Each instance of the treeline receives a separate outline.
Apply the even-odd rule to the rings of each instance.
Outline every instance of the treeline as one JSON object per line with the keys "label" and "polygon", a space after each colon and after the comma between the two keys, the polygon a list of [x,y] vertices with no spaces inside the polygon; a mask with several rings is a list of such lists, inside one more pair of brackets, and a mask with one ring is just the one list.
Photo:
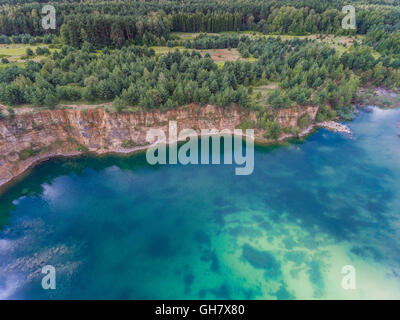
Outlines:
{"label": "treeline", "polygon": [[247,16],[244,16],[243,13],[235,12],[237,13],[221,12],[209,12],[205,14],[203,12],[187,13],[182,12],[172,15],[173,23],[173,31],[180,32],[204,32],[215,33],[227,31],[236,31],[245,30],[247,25]]}
{"label": "treeline", "polygon": [[265,33],[280,33],[302,35],[309,33],[347,33],[341,27],[341,20],[344,15],[338,9],[328,9],[321,13],[307,7],[299,8],[289,7],[270,7],[261,12],[243,13],[217,13],[211,12],[206,14],[202,13],[194,13],[190,14],[184,13],[173,15],[173,31],[188,32],[212,32],[233,31],[248,30],[259,31]]}
{"label": "treeline", "polygon": [[29,34],[22,34],[20,35],[16,35],[10,36],[0,35],[0,44],[9,44],[13,43],[16,44],[26,44],[35,45],[33,44],[41,43],[50,44],[54,38],[54,35],[50,34],[42,36],[33,36]]}
{"label": "treeline", "polygon": [[85,16],[79,15],[69,17],[62,26],[60,33],[63,42],[71,46],[80,47],[84,42],[88,42],[96,46],[101,46],[108,45],[120,47],[126,43],[131,43],[148,45],[157,44],[160,39],[167,39],[171,28],[171,17],[165,15],[160,13],[153,13],[143,17],[139,18],[124,16],[103,16],[95,15]]}
{"label": "treeline", "polygon": [[233,48],[237,48],[240,41],[245,42],[249,37],[245,36],[240,37],[236,35],[223,35],[219,36],[213,35],[202,34],[198,36],[193,40],[187,40],[183,42],[184,47],[188,49],[214,49]]}
{"label": "treeline", "polygon": [[[164,1],[107,1],[106,0],[85,2],[56,1],[51,3],[55,6],[57,14],[57,27],[55,31],[43,29],[41,25],[41,10],[43,3],[28,3],[10,6],[5,5],[0,7],[0,33],[8,36],[22,34],[40,35],[64,31],[66,41],[70,45],[77,46],[84,42],[86,38],[94,44],[105,45],[112,45],[130,41],[139,44],[143,43],[145,33],[150,40],[145,39],[145,43],[149,43],[152,37],[167,40],[170,32],[214,32],[248,30],[260,31],[266,34],[271,33],[302,35],[309,33],[337,33],[344,34],[354,32],[342,29],[341,20],[344,16],[340,11],[345,1],[250,1],[239,0],[235,1],[225,1],[215,0],[209,1],[191,0],[183,2],[178,0]],[[392,10],[381,9],[371,10],[357,7],[357,32],[363,35],[373,28],[381,27],[390,33],[399,29],[400,10],[394,6]]]}
{"label": "treeline", "polygon": [[210,33],[247,30],[259,31],[266,34],[271,33],[302,35],[312,33],[350,33],[341,27],[342,13],[336,9],[328,9],[321,13],[317,13],[314,9],[289,7],[274,8],[267,7],[263,16],[260,12],[256,14],[243,12],[201,12],[189,13],[183,12],[167,14],[160,12],[153,12],[141,17],[130,16],[84,15],[79,14],[65,18],[60,32],[63,39],[67,44],[79,47],[84,41],[88,41],[95,45],[114,45],[119,46],[127,42],[140,45],[144,44],[148,45],[159,44],[159,39],[168,40],[170,32],[206,32]]}

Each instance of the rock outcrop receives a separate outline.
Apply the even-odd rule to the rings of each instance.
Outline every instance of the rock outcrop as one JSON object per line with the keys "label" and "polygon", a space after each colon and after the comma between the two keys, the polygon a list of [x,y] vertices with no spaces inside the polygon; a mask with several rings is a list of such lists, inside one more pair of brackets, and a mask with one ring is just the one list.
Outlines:
{"label": "rock outcrop", "polygon": [[[89,151],[99,154],[112,152],[121,153],[127,153],[147,148],[149,144],[146,140],[146,135],[149,129],[154,128],[162,129],[167,134],[169,121],[173,120],[177,121],[179,131],[185,128],[195,129],[198,133],[202,129],[228,129],[232,131],[236,128],[245,120],[257,121],[256,113],[235,107],[229,108],[222,108],[211,106],[188,105],[174,110],[130,113],[113,113],[107,112],[103,109],[75,110],[68,109],[46,110],[34,113],[20,114],[0,120],[0,188],[17,176],[21,174],[37,163],[52,157],[78,155]],[[310,107],[301,109],[291,108],[280,110],[276,117],[276,121],[283,127],[295,127],[299,118],[308,113],[311,120],[315,119],[317,108]],[[256,134],[256,140],[264,141],[264,129],[257,129]]]}

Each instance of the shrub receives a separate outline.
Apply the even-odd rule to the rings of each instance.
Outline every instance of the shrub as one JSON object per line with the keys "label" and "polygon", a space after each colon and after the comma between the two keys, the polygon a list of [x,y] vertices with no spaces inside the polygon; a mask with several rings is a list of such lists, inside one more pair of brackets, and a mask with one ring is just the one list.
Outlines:
{"label": "shrub", "polygon": [[306,114],[302,116],[302,117],[298,119],[298,126],[302,129],[307,128],[310,123],[310,118],[308,114],[306,112]]}
{"label": "shrub", "polygon": [[71,86],[61,86],[57,87],[57,97],[58,95],[59,99],[69,101],[75,101],[80,99],[81,97],[81,90],[82,89]]}
{"label": "shrub", "polygon": [[331,120],[337,117],[336,111],[332,110],[328,107],[326,106],[322,106],[321,108],[320,106],[318,113],[316,117],[316,121],[319,122],[328,121],[326,120]]}
{"label": "shrub", "polygon": [[122,144],[121,146],[124,148],[130,148],[134,146],[135,145],[133,141],[131,140],[125,140]]}
{"label": "shrub", "polygon": [[15,116],[15,112],[13,108],[12,107],[8,107],[7,109],[9,116],[10,117],[14,117]]}
{"label": "shrub", "polygon": [[32,49],[28,48],[26,50],[26,55],[29,56],[34,56],[34,51],[33,53]]}
{"label": "shrub", "polygon": [[113,102],[113,106],[115,109],[117,113],[118,113],[122,112],[123,108],[127,106],[126,105],[122,99],[118,97],[116,98],[115,98]]}
{"label": "shrub", "polygon": [[282,131],[282,129],[280,125],[274,121],[273,120],[269,120],[266,122],[265,129],[266,129],[265,138],[270,139],[274,139],[274,140],[279,138]]}
{"label": "shrub", "polygon": [[337,111],[338,116],[343,119],[347,121],[350,121],[354,119],[355,117],[355,115],[353,111],[353,108],[349,107],[345,107],[347,108],[343,108]]}
{"label": "shrub", "polygon": [[35,150],[32,148],[26,148],[28,149],[24,149],[19,152],[19,159],[23,161],[40,153],[41,151],[41,149]]}
{"label": "shrub", "polygon": [[49,49],[46,47],[38,47],[36,50],[36,54],[39,55],[49,55],[50,53]]}

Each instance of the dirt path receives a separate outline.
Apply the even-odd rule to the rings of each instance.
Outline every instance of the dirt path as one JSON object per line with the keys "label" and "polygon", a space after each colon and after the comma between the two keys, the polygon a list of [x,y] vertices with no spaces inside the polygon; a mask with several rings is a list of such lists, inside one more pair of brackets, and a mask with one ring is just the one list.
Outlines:
{"label": "dirt path", "polygon": [[[106,103],[89,105],[87,104],[79,104],[81,105],[73,104],[61,104],[57,107],[59,108],[64,108],[76,110],[84,110],[101,108],[108,107],[112,107],[112,102],[108,102]],[[40,107],[36,108],[28,105],[22,105],[24,106],[13,107],[13,108],[15,115],[19,115],[30,114],[36,112],[37,112],[48,109],[49,108]],[[0,109],[4,116],[5,115],[9,115],[9,112],[7,111],[8,107],[5,105],[0,104]]]}

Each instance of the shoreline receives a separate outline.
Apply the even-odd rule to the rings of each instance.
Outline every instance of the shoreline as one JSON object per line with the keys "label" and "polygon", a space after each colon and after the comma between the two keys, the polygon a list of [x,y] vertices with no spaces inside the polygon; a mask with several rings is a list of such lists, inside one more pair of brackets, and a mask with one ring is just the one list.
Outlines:
{"label": "shoreline", "polygon": [[[52,159],[74,158],[88,155],[92,155],[98,157],[113,155],[120,156],[127,156],[127,157],[147,151],[150,148],[163,143],[170,145],[168,141],[163,140],[161,141],[157,141],[151,144],[129,148],[118,148],[114,150],[106,151],[77,151],[61,153],[54,153],[39,155],[23,168],[22,172],[5,181],[0,181],[0,196],[4,193],[17,182],[25,177],[37,166]],[[273,140],[262,139],[250,136],[253,140],[255,146],[265,146],[278,145],[287,142],[291,139],[303,139],[312,134],[315,129],[324,128],[334,132],[349,134],[351,134],[351,130],[346,125],[333,121],[326,121],[319,123],[315,123],[304,129],[299,134],[286,134],[277,139]],[[215,133],[203,134],[199,133],[198,137],[205,136],[224,136],[220,133]],[[182,139],[175,142],[179,145],[186,140]],[[247,135],[243,132],[240,138],[246,139]],[[240,136],[236,134],[232,133],[233,136]],[[191,136],[186,136],[185,139],[189,138]]]}
{"label": "shoreline", "polygon": [[[243,109],[233,105],[229,108],[224,108],[211,105],[204,105],[190,104],[179,108],[163,111],[159,110],[149,111],[117,113],[111,113],[99,108],[82,111],[66,109],[45,110],[30,114],[20,114],[0,120],[0,189],[12,182],[17,177],[36,165],[50,158],[74,156],[89,153],[99,156],[105,154],[129,155],[133,153],[145,150],[158,142],[148,143],[147,134],[150,129],[156,129],[164,132],[165,136],[159,135],[158,139],[169,139],[169,121],[176,121],[178,133],[185,129],[192,129],[200,136],[202,130],[210,130],[206,133],[222,133],[226,130],[231,133],[240,128],[243,122],[249,120],[257,122],[257,115],[255,111]],[[306,114],[314,121],[318,109],[314,107],[309,107],[302,109],[295,107],[281,110],[279,115],[280,126],[285,127],[295,127],[298,119]],[[266,144],[277,143],[277,141],[269,141],[264,138],[265,129],[259,128],[254,131],[255,143]],[[291,139],[297,135],[290,135]]]}

